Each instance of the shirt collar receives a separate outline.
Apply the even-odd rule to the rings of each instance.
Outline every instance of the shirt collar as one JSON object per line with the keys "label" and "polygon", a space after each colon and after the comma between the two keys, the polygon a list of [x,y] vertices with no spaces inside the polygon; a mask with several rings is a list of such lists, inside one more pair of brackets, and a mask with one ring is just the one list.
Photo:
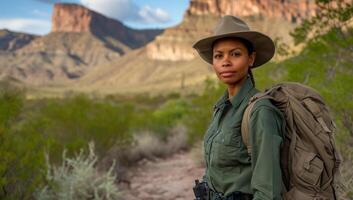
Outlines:
{"label": "shirt collar", "polygon": [[228,96],[228,91],[226,90],[222,97],[216,102],[215,107],[215,108],[219,108],[229,100],[233,107],[238,107],[243,101],[243,100],[249,96],[252,89],[254,89],[254,86],[250,78],[248,76],[241,88],[237,94],[229,99]]}

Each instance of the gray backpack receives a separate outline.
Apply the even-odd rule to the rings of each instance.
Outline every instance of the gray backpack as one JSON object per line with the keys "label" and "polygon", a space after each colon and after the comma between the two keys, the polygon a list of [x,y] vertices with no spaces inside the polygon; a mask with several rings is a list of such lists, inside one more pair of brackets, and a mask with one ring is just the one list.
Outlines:
{"label": "gray backpack", "polygon": [[281,166],[283,177],[283,182],[286,188],[286,192],[282,195],[285,200],[312,200],[317,199],[328,200],[337,199],[335,192],[335,183],[339,174],[339,167],[341,162],[341,158],[335,146],[334,133],[335,125],[329,113],[328,108],[323,101],[322,97],[313,89],[298,83],[283,83],[275,86],[263,93],[259,93],[251,98],[243,116],[242,125],[242,135],[243,141],[251,157],[251,145],[249,142],[249,124],[251,112],[253,107],[256,102],[262,99],[270,99],[275,106],[283,113],[286,121],[286,128],[281,149]]}

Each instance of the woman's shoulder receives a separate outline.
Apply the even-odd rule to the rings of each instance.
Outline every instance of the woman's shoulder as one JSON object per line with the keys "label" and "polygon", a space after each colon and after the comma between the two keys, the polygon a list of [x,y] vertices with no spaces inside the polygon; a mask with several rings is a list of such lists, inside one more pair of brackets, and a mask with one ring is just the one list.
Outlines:
{"label": "woman's shoulder", "polygon": [[272,103],[270,99],[266,98],[264,98],[256,101],[252,110],[251,115],[279,115],[281,118],[282,116],[282,114],[280,110]]}

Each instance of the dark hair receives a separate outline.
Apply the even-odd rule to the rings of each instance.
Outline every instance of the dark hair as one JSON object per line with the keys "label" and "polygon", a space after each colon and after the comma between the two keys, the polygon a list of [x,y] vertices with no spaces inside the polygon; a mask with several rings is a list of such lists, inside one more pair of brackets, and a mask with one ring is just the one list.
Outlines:
{"label": "dark hair", "polygon": [[[234,39],[240,41],[246,48],[248,52],[248,55],[251,55],[254,51],[253,44],[248,40],[243,38],[237,37],[224,37],[226,38],[222,38],[215,40],[212,44],[212,50],[214,47],[214,45],[217,41],[225,39]],[[248,73],[251,80],[254,86],[255,86],[255,82],[253,74],[251,70],[251,67],[253,66],[249,66],[249,68]]]}

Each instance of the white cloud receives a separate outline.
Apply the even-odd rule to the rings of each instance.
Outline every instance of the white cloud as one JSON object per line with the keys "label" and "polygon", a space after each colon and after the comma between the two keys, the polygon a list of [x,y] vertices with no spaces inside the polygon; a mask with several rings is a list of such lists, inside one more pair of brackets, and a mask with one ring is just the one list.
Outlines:
{"label": "white cloud", "polygon": [[81,3],[85,6],[89,8],[105,15],[109,17],[117,19],[124,22],[130,22],[147,23],[151,24],[156,23],[166,23],[171,20],[169,14],[165,11],[160,8],[152,8],[149,6],[140,7],[131,0],[81,0]]}
{"label": "white cloud", "polygon": [[170,17],[168,13],[165,11],[159,8],[153,9],[149,6],[145,6],[139,11],[139,15],[147,22],[150,23],[165,23],[170,21]]}
{"label": "white cloud", "polygon": [[128,0],[98,0],[100,1],[94,0],[81,0],[81,3],[85,6],[89,8],[105,15],[109,17],[115,18],[121,20],[128,20],[130,16],[131,18],[131,13],[135,13],[138,12],[138,7],[132,1]]}
{"label": "white cloud", "polygon": [[29,33],[35,34],[39,34],[41,35],[46,34],[50,32],[50,28],[51,26],[50,21],[44,20],[35,19],[19,18],[10,18],[8,19],[0,19],[0,29],[8,29],[14,31]]}

